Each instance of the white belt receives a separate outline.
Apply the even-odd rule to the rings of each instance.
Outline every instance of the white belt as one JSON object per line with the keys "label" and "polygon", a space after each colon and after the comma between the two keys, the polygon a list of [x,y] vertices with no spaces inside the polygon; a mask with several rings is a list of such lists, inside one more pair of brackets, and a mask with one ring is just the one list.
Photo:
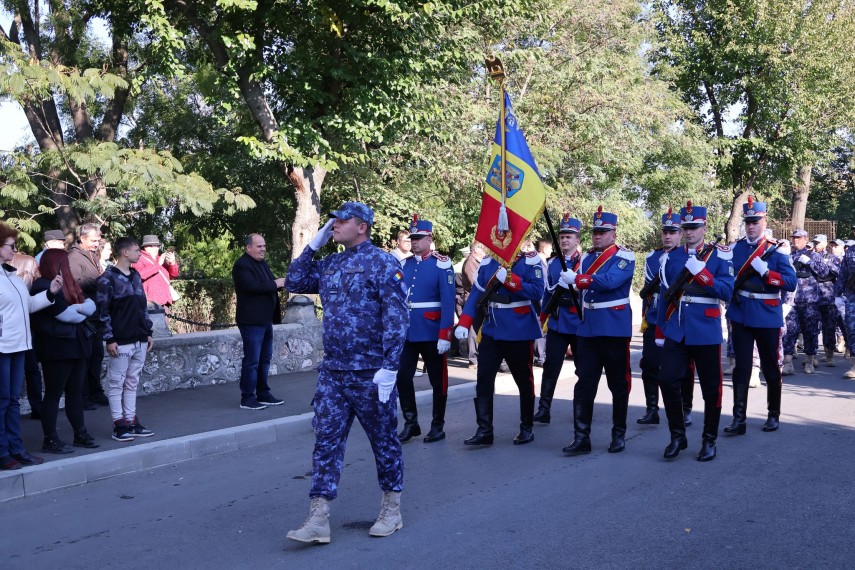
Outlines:
{"label": "white belt", "polygon": [[621,305],[629,304],[629,298],[623,298],[617,300],[605,302],[587,302],[583,303],[583,306],[586,310],[593,309],[609,308]]}
{"label": "white belt", "polygon": [[780,299],[780,293],[756,293],[743,290],[740,290],[736,293],[741,296],[753,299]]}
{"label": "white belt", "polygon": [[659,298],[660,294],[658,293],[654,293],[653,292],[652,297],[654,299],[654,303]]}
{"label": "white belt", "polygon": [[504,303],[490,302],[488,307],[495,308],[499,308],[504,309],[522,307],[531,305],[531,300],[521,301],[508,303]]}
{"label": "white belt", "polygon": [[441,302],[410,302],[408,307],[412,309],[431,308],[441,308],[442,305]]}
{"label": "white belt", "polygon": [[719,299],[706,297],[688,296],[684,295],[681,299],[681,301],[690,304],[719,304]]}

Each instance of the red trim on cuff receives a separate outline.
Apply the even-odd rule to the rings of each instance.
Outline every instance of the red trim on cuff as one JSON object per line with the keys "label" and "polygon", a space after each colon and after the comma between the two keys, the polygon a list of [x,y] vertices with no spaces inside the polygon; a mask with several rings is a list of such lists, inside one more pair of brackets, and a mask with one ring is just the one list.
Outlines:
{"label": "red trim on cuff", "polygon": [[539,321],[542,326],[546,321],[548,319],[549,315],[546,313],[541,312],[539,316]]}
{"label": "red trim on cuff", "polygon": [[655,328],[655,339],[663,339],[665,338],[664,333],[658,324]]}
{"label": "red trim on cuff", "polygon": [[438,340],[445,340],[450,341],[452,338],[452,328],[448,328],[444,329],[440,329],[438,335]]}
{"label": "red trim on cuff", "polygon": [[780,273],[775,271],[769,270],[765,278],[765,284],[778,287],[783,287],[784,283],[783,277]]}
{"label": "red trim on cuff", "polygon": [[521,289],[521,279],[519,275],[514,274],[510,274],[508,279],[503,284],[505,288],[511,291],[517,291]]}
{"label": "red trim on cuff", "polygon": [[693,280],[696,284],[704,286],[713,286],[714,278],[710,271],[706,267],[703,270],[693,277]]}
{"label": "red trim on cuff", "polygon": [[462,314],[459,318],[457,326],[461,326],[467,329],[471,328],[473,323],[473,319],[470,315]]}
{"label": "red trim on cuff", "polygon": [[575,280],[575,284],[578,289],[586,289],[592,284],[593,280],[591,275],[583,274],[578,274]]}

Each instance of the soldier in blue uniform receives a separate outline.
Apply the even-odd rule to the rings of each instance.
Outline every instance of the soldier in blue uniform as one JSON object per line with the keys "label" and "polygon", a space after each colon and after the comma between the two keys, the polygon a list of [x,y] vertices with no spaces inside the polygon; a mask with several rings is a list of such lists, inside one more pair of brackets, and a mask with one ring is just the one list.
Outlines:
{"label": "soldier in blue uniform", "polygon": [[[540,318],[541,325],[547,324],[545,357],[538,410],[534,416],[534,421],[548,425],[551,420],[551,406],[558,379],[563,365],[568,346],[572,348],[573,354],[577,354],[576,332],[579,324],[579,315],[569,295],[567,283],[560,283],[561,262],[554,256],[547,264],[547,284],[541,304],[542,311],[549,305],[554,295],[560,295],[552,315],[541,311]],[[578,272],[581,255],[577,249],[581,227],[581,221],[570,217],[570,213],[564,213],[561,220],[558,234],[560,253],[564,258],[568,268]]]}
{"label": "soldier in blue uniform", "polygon": [[[324,310],[323,323],[324,358],[319,368],[317,388],[313,400],[315,414],[313,423],[316,439],[314,450],[310,516],[300,529],[287,533],[287,538],[304,542],[330,542],[329,513],[330,501],[336,498],[347,438],[354,418],[359,420],[371,443],[383,496],[380,515],[370,530],[371,536],[386,536],[401,528],[400,495],[403,485],[403,464],[400,443],[397,436],[396,377],[409,319],[401,267],[394,257],[374,246],[369,240],[374,211],[361,202],[345,202],[340,209],[330,213],[331,218],[289,268],[286,287],[292,293],[319,293]],[[345,250],[316,261],[313,255],[331,239],[343,246]]]}
{"label": "soldier in blue uniform", "polygon": [[432,237],[432,222],[414,216],[410,229],[412,255],[403,262],[404,283],[408,289],[409,327],[403,349],[397,380],[398,392],[405,424],[398,438],[403,443],[421,434],[418,417],[413,379],[420,354],[424,360],[428,375],[433,391],[433,414],[431,428],[424,441],[428,443],[445,439],[444,421],[447,398],[448,372],[446,352],[450,349],[455,303],[454,274],[450,258],[431,251]]}
{"label": "soldier in blue uniform", "polygon": [[681,226],[686,246],[675,248],[661,257],[661,295],[677,281],[684,269],[692,276],[682,289],[677,300],[668,305],[663,301],[659,303],[657,319],[665,338],[661,358],[660,381],[671,439],[664,453],[665,458],[675,458],[687,445],[681,394],[681,387],[690,359],[695,361],[705,405],[702,446],[697,458],[701,462],[716,458],[716,443],[721,412],[722,381],[721,348],[723,339],[720,302],[729,301],[733,293],[734,277],[731,249],[714,247],[705,252],[704,238],[706,231],[706,208],[688,203],[681,211]]}
{"label": "soldier in blue uniform", "polygon": [[[643,336],[642,357],[640,363],[641,373],[646,403],[645,415],[637,420],[638,425],[655,425],[660,423],[659,412],[659,376],[661,356],[661,345],[664,340],[657,318],[659,294],[658,290],[642,299],[643,327]],[[680,215],[669,208],[668,212],[662,215],[661,226],[661,238],[663,246],[646,255],[644,273],[646,286],[658,275],[660,268],[660,260],[661,256],[680,244],[681,237],[680,226]],[[692,360],[687,368],[681,390],[683,400],[684,424],[689,427],[692,423],[691,414],[693,398],[695,368]]]}
{"label": "soldier in blue uniform", "polygon": [[855,345],[855,242],[847,248],[840,266],[840,271],[835,290],[836,294],[841,297],[844,304],[844,331],[847,336],[850,353],[849,357],[852,365],[848,371],[844,374],[844,378],[855,378],[855,355],[852,355],[851,351]]}
{"label": "soldier in blue uniform", "polygon": [[784,364],[782,370],[782,375],[791,375],[795,373],[792,364],[796,341],[799,334],[803,336],[805,357],[804,372],[813,375],[818,347],[818,336],[820,325],[820,314],[818,306],[820,295],[818,279],[828,275],[828,268],[819,253],[807,246],[808,233],[804,230],[798,229],[792,233],[792,247],[791,259],[797,278],[797,287],[792,303],[793,308],[786,316],[786,332],[783,338]]}
{"label": "soldier in blue uniform", "polygon": [[578,350],[575,361],[578,380],[574,388],[574,441],[562,450],[569,455],[591,453],[590,433],[595,398],[600,377],[604,369],[613,400],[613,426],[608,451],[613,454],[625,450],[625,439],[629,392],[631,388],[631,374],[629,358],[629,345],[632,334],[632,318],[629,295],[636,258],[632,252],[615,244],[617,215],[604,211],[600,205],[593,216],[592,238],[593,246],[582,258],[579,272],[569,270],[561,273],[560,279],[567,285],[575,285],[581,293],[584,319],[577,328]]}
{"label": "soldier in blue uniform", "polygon": [[[817,277],[818,290],[819,296],[817,304],[820,316],[820,321],[823,340],[824,354],[823,364],[831,367],[835,366],[833,359],[836,343],[837,309],[835,305],[835,296],[834,292],[835,282],[839,273],[839,259],[832,254],[828,245],[828,237],[823,234],[816,234],[813,239],[813,249],[821,258],[827,269],[827,275],[823,277]],[[819,365],[815,358],[814,366]]]}
{"label": "soldier in blue uniform", "polygon": [[475,405],[477,426],[476,434],[464,441],[466,445],[493,445],[493,398],[496,375],[504,358],[520,392],[520,430],[514,441],[515,445],[527,444],[534,440],[533,419],[535,398],[532,365],[535,339],[542,337],[538,319],[540,302],[545,288],[542,261],[535,250],[517,255],[510,272],[493,259],[486,256],[482,262],[472,290],[466,302],[455,331],[456,339],[467,338],[480,301],[492,278],[503,284],[488,300],[486,317],[481,328],[481,340],[478,346],[478,362]]}
{"label": "soldier in blue uniform", "polygon": [[768,416],[763,428],[764,432],[778,430],[782,388],[779,358],[780,329],[783,325],[783,319],[781,294],[783,290],[794,291],[797,284],[796,276],[786,248],[779,248],[765,260],[761,258],[767,250],[775,245],[775,239],[765,237],[766,221],[766,203],[755,202],[751,196],[743,207],[743,218],[745,225],[746,237],[739,240],[733,245],[733,264],[737,280],[748,271],[751,278],[735,292],[727,313],[732,325],[735,360],[733,375],[734,397],[734,418],[730,425],[724,428],[724,433],[738,435],[746,433],[746,418],[748,385],[753,364],[753,353],[755,342],[759,355],[761,368],[767,383],[767,398]]}

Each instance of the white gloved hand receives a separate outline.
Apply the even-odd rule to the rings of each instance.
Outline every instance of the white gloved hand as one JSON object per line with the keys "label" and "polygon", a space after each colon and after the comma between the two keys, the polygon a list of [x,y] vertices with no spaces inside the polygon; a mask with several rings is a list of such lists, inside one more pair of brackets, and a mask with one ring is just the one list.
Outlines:
{"label": "white gloved hand", "polygon": [[507,269],[504,267],[500,267],[495,274],[495,278],[501,283],[504,283],[507,277]]}
{"label": "white gloved hand", "polygon": [[87,299],[82,303],[75,306],[77,311],[82,314],[86,316],[90,316],[94,313],[96,309],[96,305],[92,299]]}
{"label": "white gloved hand", "polygon": [[332,227],[335,221],[335,218],[330,218],[327,222],[312,239],[309,243],[309,245],[313,250],[318,251],[329,242],[333,235],[333,231]]}
{"label": "white gloved hand", "polygon": [[577,273],[571,269],[567,269],[569,270],[560,272],[559,280],[558,285],[566,289],[575,284]]}
{"label": "white gloved hand", "polygon": [[655,342],[656,346],[661,347],[663,347],[665,342],[665,339],[663,338],[661,339],[655,339]]}
{"label": "white gloved hand", "polygon": [[386,403],[395,387],[397,376],[397,371],[389,370],[381,368],[374,374],[373,383],[378,386],[378,398],[381,403]]}
{"label": "white gloved hand", "polygon": [[784,319],[786,319],[788,315],[791,311],[792,309],[792,305],[788,304],[783,304],[782,306],[782,310]]}
{"label": "white gloved hand", "polygon": [[810,257],[805,254],[803,254],[796,260],[799,262],[806,265],[809,264],[811,260]]}
{"label": "white gloved hand", "polygon": [[767,262],[763,260],[759,257],[755,257],[751,262],[751,267],[755,269],[760,276],[765,276],[769,271]]}
{"label": "white gloved hand", "polygon": [[690,256],[686,262],[685,267],[695,276],[704,270],[706,263],[695,256]]}
{"label": "white gloved hand", "polygon": [[439,339],[437,342],[437,352],[441,355],[446,353],[450,349],[451,345],[450,341]]}
{"label": "white gloved hand", "polygon": [[468,328],[460,326],[455,327],[455,338],[459,340],[463,340],[468,338],[469,333]]}

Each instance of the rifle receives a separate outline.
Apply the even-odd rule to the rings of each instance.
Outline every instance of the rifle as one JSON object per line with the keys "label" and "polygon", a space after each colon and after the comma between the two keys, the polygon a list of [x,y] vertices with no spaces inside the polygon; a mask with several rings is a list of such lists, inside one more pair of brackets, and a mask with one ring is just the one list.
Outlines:
{"label": "rifle", "polygon": [[[741,301],[739,300],[738,290],[740,289],[746,284],[748,280],[755,276],[759,275],[755,269],[750,265],[745,272],[740,276],[738,276],[734,284],[734,288],[733,292],[732,301],[739,305]],[[760,257],[761,261],[766,261],[783,243],[778,242],[763,253]]]}
{"label": "rifle", "polygon": [[[544,309],[544,313],[551,316],[555,311],[562,296],[567,294],[576,310],[580,320],[584,320],[584,316],[581,305],[578,293],[572,286],[566,289],[557,285],[549,301]],[[560,248],[560,243],[554,229],[547,209],[544,209],[544,217],[554,245],[554,249],[558,252],[558,258],[561,265],[562,271],[567,271],[568,269],[564,255]]]}
{"label": "rifle", "polygon": [[659,290],[661,283],[661,275],[657,273],[658,274],[642,288],[639,293],[640,298],[644,299],[650,297]]}
{"label": "rifle", "polygon": [[[687,268],[683,268],[677,279],[673,282],[663,295],[663,301],[668,304],[669,311],[673,311],[676,307],[674,307],[675,302],[679,302],[679,299],[684,287],[689,283],[694,276]],[[715,242],[706,244],[697,257],[705,260],[716,246],[724,239],[724,235],[717,235]]]}
{"label": "rifle", "polygon": [[480,332],[487,314],[487,310],[490,299],[499,289],[504,284],[497,279],[496,280],[495,273],[488,283],[483,293],[476,306],[475,315],[472,325],[476,335],[480,335]]}

